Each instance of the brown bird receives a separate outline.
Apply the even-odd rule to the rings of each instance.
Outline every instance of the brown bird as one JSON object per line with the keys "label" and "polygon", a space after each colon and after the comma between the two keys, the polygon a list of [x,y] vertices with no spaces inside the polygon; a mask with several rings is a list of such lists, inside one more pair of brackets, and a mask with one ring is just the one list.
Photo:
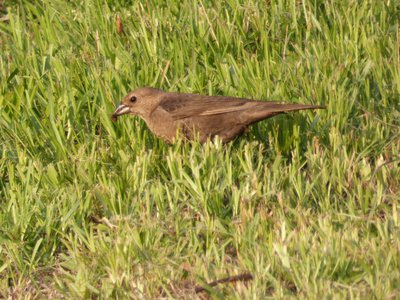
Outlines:
{"label": "brown bird", "polygon": [[170,92],[165,92],[158,89],[145,87],[136,89],[124,97],[121,103],[112,115],[112,120],[116,121],[119,116],[126,114],[139,115],[146,123],[149,128],[154,134],[170,143],[178,136],[191,140],[198,139],[202,144],[209,139],[213,140],[217,136],[224,142],[230,141],[246,131],[248,126],[264,119],[283,113],[300,110],[324,108],[323,106],[315,105],[291,104],[283,104],[276,102],[268,102],[239,98],[219,96],[208,96]]}

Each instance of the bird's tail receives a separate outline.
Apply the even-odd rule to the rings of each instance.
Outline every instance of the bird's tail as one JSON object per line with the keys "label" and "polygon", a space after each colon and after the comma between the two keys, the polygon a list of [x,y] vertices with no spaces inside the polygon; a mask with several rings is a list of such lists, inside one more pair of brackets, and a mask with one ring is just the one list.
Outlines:
{"label": "bird's tail", "polygon": [[258,107],[257,110],[252,112],[251,124],[259,121],[279,114],[297,111],[303,110],[318,109],[323,109],[327,107],[320,105],[297,104],[287,104],[273,103],[269,102],[271,103],[265,103],[265,105]]}

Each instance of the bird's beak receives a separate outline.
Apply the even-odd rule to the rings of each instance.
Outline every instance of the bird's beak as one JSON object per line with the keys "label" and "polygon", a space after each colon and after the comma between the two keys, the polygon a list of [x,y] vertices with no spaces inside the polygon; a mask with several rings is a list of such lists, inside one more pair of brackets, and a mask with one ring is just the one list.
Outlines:
{"label": "bird's beak", "polygon": [[126,105],[122,104],[120,104],[116,109],[112,115],[112,117],[111,115],[112,120],[116,121],[119,116],[130,113],[130,107]]}

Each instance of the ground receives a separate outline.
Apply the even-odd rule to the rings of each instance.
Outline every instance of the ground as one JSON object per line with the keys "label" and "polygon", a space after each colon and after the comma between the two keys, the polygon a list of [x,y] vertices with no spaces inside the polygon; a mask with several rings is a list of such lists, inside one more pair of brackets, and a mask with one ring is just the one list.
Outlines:
{"label": "ground", "polygon": [[[400,28],[400,4],[396,1],[237,1],[104,1],[22,0],[0,2],[0,297],[43,298],[216,298],[258,299],[271,298],[400,298]],[[327,109],[284,115],[259,123],[244,137],[226,145],[219,142],[205,144],[180,142],[170,146],[154,137],[141,119],[126,116],[113,123],[109,118],[122,97],[129,91],[142,86],[151,86],[165,90],[325,105]],[[205,283],[249,272],[253,279],[208,287]],[[195,287],[205,287],[206,291],[196,294]]]}

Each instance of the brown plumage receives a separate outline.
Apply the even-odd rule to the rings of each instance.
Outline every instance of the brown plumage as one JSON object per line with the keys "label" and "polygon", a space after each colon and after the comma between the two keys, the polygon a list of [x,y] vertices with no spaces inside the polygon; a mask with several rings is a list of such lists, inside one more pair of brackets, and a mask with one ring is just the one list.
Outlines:
{"label": "brown plumage", "polygon": [[115,122],[119,116],[126,114],[138,115],[144,120],[151,131],[157,136],[171,143],[177,136],[192,140],[198,138],[203,143],[218,136],[224,142],[228,142],[244,132],[252,124],[275,115],[292,111],[323,108],[323,106],[315,105],[291,104],[283,104],[276,102],[268,102],[239,98],[219,96],[206,96],[194,94],[167,92],[152,88],[140,88],[126,95],[111,117]]}

